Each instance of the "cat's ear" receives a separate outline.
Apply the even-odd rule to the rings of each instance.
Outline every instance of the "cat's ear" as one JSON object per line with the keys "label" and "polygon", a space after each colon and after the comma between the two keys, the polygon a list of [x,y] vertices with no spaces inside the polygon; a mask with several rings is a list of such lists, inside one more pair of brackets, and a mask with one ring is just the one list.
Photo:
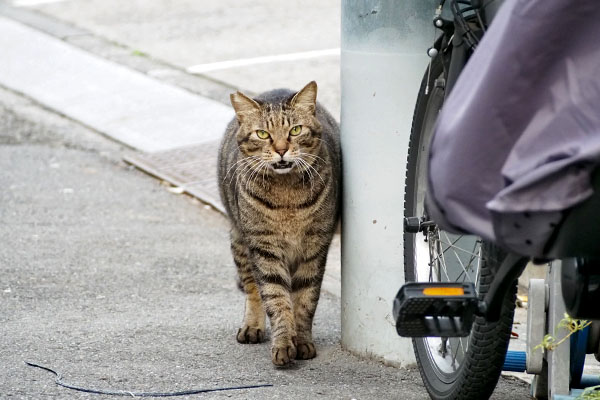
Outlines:
{"label": "cat's ear", "polygon": [[260,105],[254,100],[250,98],[239,91],[230,95],[230,100],[233,107],[236,113],[238,119],[240,123],[253,114],[260,111]]}
{"label": "cat's ear", "polygon": [[299,109],[303,109],[308,111],[313,114],[314,114],[316,108],[317,86],[316,81],[310,81],[305,87],[295,94],[291,101],[292,107]]}

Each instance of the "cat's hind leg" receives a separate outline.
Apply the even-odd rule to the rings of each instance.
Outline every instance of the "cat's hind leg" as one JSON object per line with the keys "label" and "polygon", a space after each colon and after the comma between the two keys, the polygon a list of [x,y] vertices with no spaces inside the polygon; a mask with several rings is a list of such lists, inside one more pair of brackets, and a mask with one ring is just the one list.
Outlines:
{"label": "cat's hind leg", "polygon": [[312,330],[313,320],[320,295],[320,290],[325,268],[327,253],[327,246],[313,255],[306,258],[299,264],[298,268],[292,278],[292,295],[297,334],[297,359],[313,359],[316,355],[316,350],[312,336]]}
{"label": "cat's hind leg", "polygon": [[289,271],[284,261],[282,250],[265,242],[263,246],[250,248],[254,265],[254,273],[267,314],[270,320],[272,343],[271,351],[272,361],[275,365],[282,366],[287,365],[296,358],[296,331],[290,291],[291,287],[291,280]]}
{"label": "cat's hind leg", "polygon": [[237,232],[232,229],[231,236],[231,249],[241,285],[246,295],[244,318],[242,324],[237,333],[236,338],[239,343],[259,343],[263,341],[265,337],[265,321],[266,315],[262,303],[258,287],[254,279],[253,275],[247,247]]}

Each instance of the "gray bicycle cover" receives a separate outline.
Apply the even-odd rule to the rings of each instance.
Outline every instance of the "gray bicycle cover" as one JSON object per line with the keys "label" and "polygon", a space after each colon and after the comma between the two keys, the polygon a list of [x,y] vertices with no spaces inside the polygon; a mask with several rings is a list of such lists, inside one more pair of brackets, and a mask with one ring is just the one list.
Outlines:
{"label": "gray bicycle cover", "polygon": [[523,255],[544,256],[544,247],[564,212],[592,195],[591,174],[600,162],[600,2],[596,0],[506,0],[459,78],[438,119],[429,157],[429,183],[428,208],[432,217],[442,228],[453,231],[474,233]]}

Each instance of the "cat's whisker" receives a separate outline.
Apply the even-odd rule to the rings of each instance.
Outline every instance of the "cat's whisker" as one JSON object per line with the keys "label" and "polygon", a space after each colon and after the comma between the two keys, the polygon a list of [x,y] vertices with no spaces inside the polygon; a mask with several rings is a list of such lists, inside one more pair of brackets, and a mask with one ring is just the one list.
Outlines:
{"label": "cat's whisker", "polygon": [[223,179],[223,183],[226,180],[230,172],[233,170],[232,176],[229,182],[230,184],[235,174],[236,171],[242,166],[246,165],[249,161],[253,159],[258,158],[258,156],[251,156],[249,157],[243,158],[235,162],[228,170],[226,174]]}
{"label": "cat's whisker", "polygon": [[310,171],[311,181],[311,192],[314,188],[315,176],[314,174],[316,173],[318,175],[324,185],[324,182],[320,175],[316,170],[315,168],[314,168],[309,164],[304,161],[307,166],[307,171]]}
{"label": "cat's whisker", "polygon": [[[263,162],[260,168],[259,172],[262,171],[262,185],[264,188],[265,184],[265,172],[269,171],[268,170],[268,163],[263,161]],[[257,177],[258,179],[258,175],[257,173]]]}
{"label": "cat's whisker", "polygon": [[233,165],[232,168],[234,167],[236,168],[232,171],[231,176],[228,182],[228,184],[232,184],[231,183],[235,177],[239,174],[236,173],[238,172],[240,168],[244,168],[246,167],[248,162],[247,159],[244,159],[239,161],[239,164]]}
{"label": "cat's whisker", "polygon": [[265,172],[266,174],[269,170],[269,166],[268,163],[265,163],[264,166],[264,170],[262,175],[263,183],[263,187],[266,186],[265,183]]}
{"label": "cat's whisker", "polygon": [[242,181],[242,183],[246,183],[248,181],[247,177],[253,173],[257,165],[260,164],[261,160],[253,160],[248,163],[247,168],[244,169],[240,175],[240,177]]}
{"label": "cat's whisker", "polygon": [[248,156],[250,157],[245,157],[240,159],[233,163],[231,167],[227,170],[225,177],[227,177],[227,176],[232,169],[237,165],[243,162],[245,162],[249,160],[250,159],[257,158],[257,156]]}
{"label": "cat's whisker", "polygon": [[245,177],[247,177],[245,184],[251,182],[260,169],[261,166],[264,161],[260,159],[257,159],[251,166]]}
{"label": "cat's whisker", "polygon": [[245,176],[248,176],[247,182],[248,181],[251,179],[255,172],[258,165],[260,165],[261,161],[262,160],[255,160],[249,168]]}
{"label": "cat's whisker", "polygon": [[299,154],[302,158],[302,156],[310,157],[310,158],[312,161],[317,160],[321,161],[325,163],[327,162],[322,158],[319,156],[309,153],[300,152]]}
{"label": "cat's whisker", "polygon": [[311,192],[313,191],[314,187],[314,176],[310,168],[311,168],[309,164],[303,159],[301,158],[297,158],[298,161],[303,165],[305,170],[309,176],[309,180],[311,184]]}
{"label": "cat's whisker", "polygon": [[[323,184],[325,184],[325,182],[321,175],[317,170],[316,168],[315,168],[311,165],[305,160],[303,160],[309,168],[313,170],[319,177]],[[300,159],[302,159],[301,157]]]}
{"label": "cat's whisker", "polygon": [[293,163],[300,172],[301,173],[302,181],[302,185],[304,189],[305,184],[304,173],[303,169],[302,169],[300,161],[298,159],[294,159],[293,162]]}
{"label": "cat's whisker", "polygon": [[304,172],[307,172],[307,169],[306,169],[304,160],[299,157],[298,157],[294,159],[295,166],[296,165],[297,165],[299,169],[303,174],[304,176]]}
{"label": "cat's whisker", "polygon": [[251,173],[249,178],[248,180],[252,182],[252,184],[253,186],[256,182],[257,177],[258,179],[259,174],[263,167],[266,162],[264,160],[260,160],[260,161],[257,167],[255,167],[253,172]]}
{"label": "cat's whisker", "polygon": [[262,161],[259,159],[257,160],[252,160],[248,162],[242,172],[238,175],[238,179],[236,181],[236,188],[237,190],[237,186],[240,181],[244,184],[247,182],[246,178],[248,174],[252,172],[255,166],[259,164]]}
{"label": "cat's whisker", "polygon": [[305,161],[309,161],[312,163],[319,162],[323,159],[319,159],[312,155],[313,154],[304,153],[300,153],[299,158],[301,158]]}
{"label": "cat's whisker", "polygon": [[247,168],[251,160],[245,159],[244,158],[244,162],[237,165],[231,176],[231,177],[228,183],[230,185],[233,180],[234,179],[239,179],[240,174]]}

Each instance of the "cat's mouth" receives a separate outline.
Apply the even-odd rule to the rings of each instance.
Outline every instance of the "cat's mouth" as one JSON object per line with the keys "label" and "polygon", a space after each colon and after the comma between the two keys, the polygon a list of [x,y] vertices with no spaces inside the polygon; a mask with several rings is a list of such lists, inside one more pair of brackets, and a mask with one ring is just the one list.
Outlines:
{"label": "cat's mouth", "polygon": [[293,164],[294,163],[282,160],[280,162],[274,163],[271,164],[274,169],[278,172],[280,173],[285,172],[290,169],[292,168]]}

